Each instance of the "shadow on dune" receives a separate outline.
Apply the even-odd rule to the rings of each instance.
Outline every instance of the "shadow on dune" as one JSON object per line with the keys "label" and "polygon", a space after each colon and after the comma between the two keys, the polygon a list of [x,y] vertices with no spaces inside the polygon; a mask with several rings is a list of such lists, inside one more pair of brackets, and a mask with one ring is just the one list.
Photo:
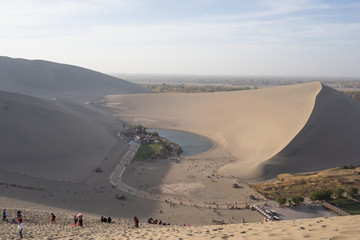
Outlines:
{"label": "shadow on dune", "polygon": [[[98,109],[70,100],[59,100],[53,101],[17,94],[5,92],[0,92],[0,109],[1,113],[0,124],[1,133],[0,138],[0,191],[1,195],[13,198],[60,208],[118,217],[133,217],[133,215],[150,214],[156,202],[138,198],[111,187],[109,177],[114,168],[128,148],[128,144],[115,136],[116,130],[123,127],[125,123],[98,108]],[[116,198],[116,194],[123,194],[126,199],[120,200]],[[102,170],[96,173],[97,168]],[[17,206],[21,209],[24,206]]]}
{"label": "shadow on dune", "polygon": [[294,173],[315,171],[333,167],[348,165],[359,165],[360,146],[358,141],[360,134],[360,126],[359,122],[360,116],[360,103],[342,93],[323,85],[321,90],[317,97],[313,111],[308,121],[304,127],[290,143],[280,152],[258,166],[258,170],[253,173],[253,177],[260,177],[264,179],[273,177],[283,172]]}

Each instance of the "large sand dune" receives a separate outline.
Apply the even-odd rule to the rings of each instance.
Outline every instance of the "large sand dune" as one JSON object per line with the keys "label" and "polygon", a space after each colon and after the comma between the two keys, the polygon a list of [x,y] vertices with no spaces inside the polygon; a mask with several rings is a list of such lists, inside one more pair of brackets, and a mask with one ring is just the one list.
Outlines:
{"label": "large sand dune", "polygon": [[60,97],[67,98],[76,98],[100,96],[108,94],[127,94],[148,92],[148,90],[135,84],[107,75],[91,70],[66,64],[62,64],[40,60],[35,60],[15,59],[7,57],[0,57],[0,90],[5,91],[19,93],[34,96],[48,98]]}
{"label": "large sand dune", "polygon": [[356,137],[360,135],[360,125],[356,122],[360,113],[360,104],[341,93],[327,87],[318,82],[304,84],[248,91],[217,93],[191,94],[142,94],[130,96],[107,96],[108,105],[117,109],[120,117],[135,123],[141,123],[148,127],[171,128],[195,132],[210,137],[238,158],[237,162],[223,166],[219,171],[224,174],[245,177],[255,179],[272,177],[281,172],[299,172],[316,170],[343,165],[360,163],[356,158],[360,153],[356,143]]}
{"label": "large sand dune", "polygon": [[360,116],[360,106],[359,102],[327,86],[322,86],[322,89],[317,96],[313,111],[307,123],[304,127],[297,135],[284,149],[274,156],[261,164],[257,169],[256,176],[270,176],[275,173],[288,172],[300,172],[320,170],[326,168],[348,165],[352,164],[355,165],[360,165],[360,145],[358,141],[360,134],[360,126],[359,122]]}
{"label": "large sand dune", "polygon": [[[111,116],[95,110],[89,106],[80,105],[69,100],[59,100],[53,101],[17,94],[5,92],[0,92],[0,110],[1,114],[0,121],[0,160],[1,168],[15,172],[25,173],[33,176],[54,179],[78,181],[86,179],[102,162],[112,148],[121,142],[115,138],[114,131],[117,125],[121,127],[122,123]],[[122,149],[126,149],[127,143],[123,143]]]}

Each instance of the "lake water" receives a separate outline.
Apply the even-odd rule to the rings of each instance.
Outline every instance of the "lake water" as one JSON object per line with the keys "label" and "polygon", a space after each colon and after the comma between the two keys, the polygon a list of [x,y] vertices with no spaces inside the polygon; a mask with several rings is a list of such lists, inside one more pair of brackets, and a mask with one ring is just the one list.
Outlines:
{"label": "lake water", "polygon": [[163,129],[147,129],[147,132],[157,132],[160,136],[178,144],[183,150],[183,154],[182,152],[181,156],[188,156],[198,154],[205,152],[213,147],[213,144],[211,140],[205,137],[189,132],[175,130]]}

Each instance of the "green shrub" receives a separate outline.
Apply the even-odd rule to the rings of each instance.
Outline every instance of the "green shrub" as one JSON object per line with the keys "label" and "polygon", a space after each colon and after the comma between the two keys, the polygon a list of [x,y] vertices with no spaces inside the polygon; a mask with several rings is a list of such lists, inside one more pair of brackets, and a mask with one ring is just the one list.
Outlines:
{"label": "green shrub", "polygon": [[162,155],[164,150],[163,150],[162,146],[154,144],[142,144],[139,149],[134,159],[135,162],[138,162],[147,160],[151,158],[155,158]]}
{"label": "green shrub", "polygon": [[287,201],[288,200],[284,197],[278,197],[276,200],[280,206],[284,206]]}
{"label": "green shrub", "polygon": [[156,132],[148,132],[148,134],[155,137],[159,137],[159,134]]}
{"label": "green shrub", "polygon": [[354,198],[353,197],[358,193],[358,189],[354,187],[349,187],[346,192],[348,197]]}
{"label": "green shrub", "polygon": [[326,189],[322,189],[320,190],[311,192],[309,196],[311,201],[315,201],[317,200],[322,201],[327,200],[331,198],[333,192],[330,190]]}
{"label": "green shrub", "polygon": [[304,200],[305,199],[301,196],[293,196],[292,195],[291,200],[295,205],[300,205],[300,202],[301,204]]}
{"label": "green shrub", "polygon": [[333,194],[335,198],[339,198],[343,197],[343,195],[345,192],[345,190],[340,188],[338,188],[334,190]]}

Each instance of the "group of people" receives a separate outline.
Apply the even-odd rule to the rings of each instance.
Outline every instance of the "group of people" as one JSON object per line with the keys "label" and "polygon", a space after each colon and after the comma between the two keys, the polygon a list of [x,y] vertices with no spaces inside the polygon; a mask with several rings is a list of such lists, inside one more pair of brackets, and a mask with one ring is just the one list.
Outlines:
{"label": "group of people", "polygon": [[[80,212],[78,215],[74,215],[74,222],[73,226],[77,226],[77,225],[81,227],[83,227],[83,216]],[[56,223],[56,217],[52,212],[50,215],[50,223],[52,224]]]}
{"label": "group of people", "polygon": [[112,222],[112,220],[110,216],[107,218],[103,216],[101,216],[101,222],[110,223]]}
{"label": "group of people", "polygon": [[[80,212],[79,214],[74,216],[74,222],[73,226],[77,226],[77,225],[81,227],[83,226],[83,216]],[[51,212],[50,217],[50,223],[52,224],[56,223],[56,217],[53,212],[52,214]]]}
{"label": "group of people", "polygon": [[[101,216],[101,222],[110,223],[112,223],[112,220],[110,216],[107,218],[103,216]],[[134,220],[134,224],[135,228],[138,228],[139,226],[139,220],[135,215]]]}
{"label": "group of people", "polygon": [[[170,223],[165,223],[167,222],[160,220],[159,222],[157,219],[153,219],[151,216],[149,219],[148,217],[148,224],[163,225],[170,225]],[[103,216],[101,216],[101,222],[105,222],[110,223],[112,222],[112,219],[110,218],[111,217],[107,218]],[[134,224],[134,226],[135,228],[139,228],[139,219],[135,216],[133,220]]]}
{"label": "group of people", "polygon": [[[23,232],[22,234],[24,227],[24,222],[22,218],[22,214],[20,210],[17,210],[16,213],[16,217],[17,218],[13,217],[11,223],[17,223],[18,225],[19,234],[21,239],[23,238]],[[79,214],[74,216],[74,222],[73,226],[75,226],[77,225],[81,227],[83,226],[83,216],[80,212]],[[1,211],[2,219],[4,221],[9,222],[7,215],[6,209],[3,209],[3,211]],[[56,217],[52,212],[50,215],[50,223],[52,224],[56,223]],[[106,220],[109,222],[111,222],[111,218],[110,217]]]}
{"label": "group of people", "polygon": [[[18,225],[19,234],[21,239],[23,238],[23,236],[22,232],[24,227],[24,223],[22,219],[22,215],[20,210],[19,209],[16,213],[16,219],[14,216],[12,219],[12,223],[17,223]],[[8,222],[7,213],[6,214],[6,209],[4,209],[1,213],[3,221],[4,221]]]}
{"label": "group of people", "polygon": [[[21,211],[17,211],[17,220],[11,222],[16,223],[17,223],[20,237],[22,240],[23,236],[24,222],[22,218]],[[74,216],[74,222],[73,226],[77,226],[83,227],[83,216],[80,212],[79,214]],[[148,219],[148,224],[163,225],[170,225],[170,223],[166,223],[165,221],[154,219],[151,217],[149,218]],[[113,222],[110,216],[107,218],[103,216],[101,216],[101,222],[105,222],[109,223]],[[3,221],[4,221],[8,222],[7,218],[6,209],[4,209],[1,213]],[[52,224],[56,223],[56,217],[52,212],[50,215],[50,223]],[[135,215],[134,220],[134,226],[135,228],[139,228],[139,220]]]}
{"label": "group of people", "polygon": [[[15,220],[11,222],[16,223],[18,223],[18,227],[20,238],[24,238],[22,232],[24,228],[24,222],[22,218],[21,211],[19,211],[21,210],[17,211],[17,221]],[[73,226],[77,226],[83,227],[83,216],[80,212],[79,214],[74,216],[74,222]],[[170,225],[170,223],[166,223],[166,222],[161,220],[159,221],[151,217],[149,218],[148,219],[148,224],[163,225]],[[101,216],[101,222],[105,222],[109,223],[113,222],[110,216],[107,218],[103,216]],[[4,209],[1,213],[3,221],[9,222],[8,221],[6,211],[6,209]],[[56,217],[52,212],[50,215],[50,223],[52,224],[56,223]],[[134,220],[134,224],[135,228],[139,228],[139,220],[135,215]]]}
{"label": "group of people", "polygon": [[[15,223],[17,222],[16,219],[20,218],[22,214],[21,215],[21,210],[17,210],[16,213],[16,214],[13,218],[12,216],[12,221],[10,222]],[[9,222],[9,218],[8,220],[6,210],[5,208],[2,212],[1,210],[1,213],[3,221]]]}
{"label": "group of people", "polygon": [[151,216],[149,219],[148,217],[148,224],[163,225],[170,225],[170,223],[166,223],[165,221],[160,220],[158,221],[157,219],[153,219]]}

